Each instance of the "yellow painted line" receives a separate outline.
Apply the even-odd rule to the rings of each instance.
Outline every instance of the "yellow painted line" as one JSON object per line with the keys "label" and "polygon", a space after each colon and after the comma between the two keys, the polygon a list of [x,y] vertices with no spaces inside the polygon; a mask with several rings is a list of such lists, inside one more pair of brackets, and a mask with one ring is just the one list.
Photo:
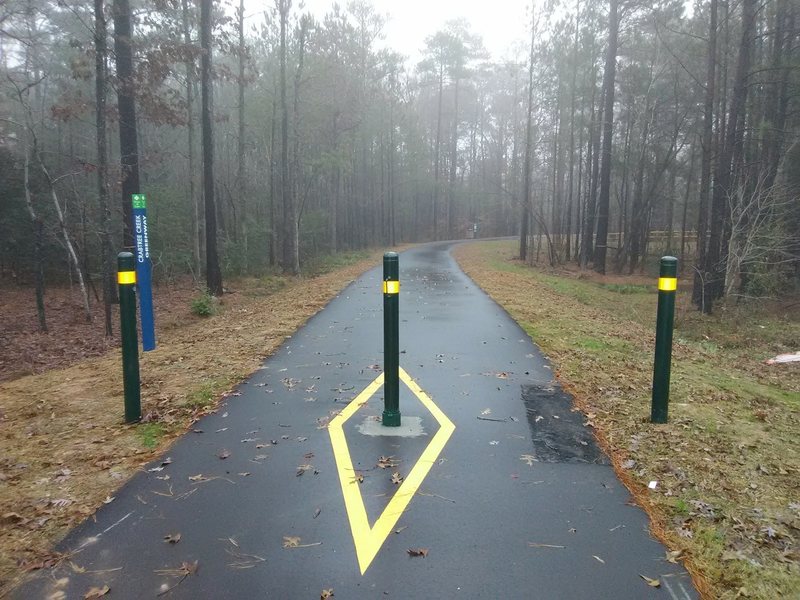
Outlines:
{"label": "yellow painted line", "polygon": [[124,284],[122,285],[132,284],[136,283],[136,271],[118,271],[118,284]]}
{"label": "yellow painted line", "polygon": [[677,278],[661,277],[658,281],[658,289],[661,291],[676,291],[677,287]]}
{"label": "yellow painted line", "polygon": [[383,294],[398,294],[400,289],[400,281],[383,281]]}
{"label": "yellow painted line", "polygon": [[370,527],[359,484],[356,479],[355,472],[343,428],[344,423],[367,402],[384,383],[384,375],[380,375],[331,421],[328,427],[356,552],[361,574],[365,573],[433,465],[455,429],[455,425],[401,367],[399,373],[400,380],[411,390],[439,423],[439,429],[372,527]]}

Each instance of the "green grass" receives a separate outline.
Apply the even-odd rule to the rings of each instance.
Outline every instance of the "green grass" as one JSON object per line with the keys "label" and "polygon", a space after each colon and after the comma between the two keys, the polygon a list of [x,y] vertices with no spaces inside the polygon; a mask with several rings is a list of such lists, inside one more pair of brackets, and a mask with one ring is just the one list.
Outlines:
{"label": "green grass", "polygon": [[689,507],[685,500],[679,498],[675,502],[675,512],[680,515],[685,516],[689,515]]}
{"label": "green grass", "polygon": [[604,351],[610,348],[609,344],[600,340],[589,338],[577,339],[577,345],[582,348],[589,350],[596,351]]}
{"label": "green grass", "polygon": [[628,294],[653,293],[653,286],[629,284],[600,284],[600,287],[619,294]]}
{"label": "green grass", "polygon": [[144,423],[137,426],[137,434],[143,446],[149,450],[152,450],[158,446],[159,442],[165,433],[164,426],[160,423],[153,422],[149,423]]}
{"label": "green grass", "polygon": [[207,408],[213,405],[222,393],[229,389],[235,383],[240,381],[245,378],[245,373],[231,373],[230,375],[214,379],[210,379],[199,384],[192,389],[187,395],[185,405],[190,408],[202,409]]}
{"label": "green grass", "polygon": [[[192,408],[205,408],[211,406],[214,402],[217,396],[223,391],[225,386],[222,380],[216,379],[199,384],[187,395],[186,405]],[[223,381],[227,382],[227,378]]]}

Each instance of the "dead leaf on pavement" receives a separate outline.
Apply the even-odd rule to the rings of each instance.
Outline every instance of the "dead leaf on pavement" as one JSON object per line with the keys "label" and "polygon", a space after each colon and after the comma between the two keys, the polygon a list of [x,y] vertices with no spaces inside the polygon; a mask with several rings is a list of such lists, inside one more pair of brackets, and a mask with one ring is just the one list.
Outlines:
{"label": "dead leaf on pavement", "polygon": [[177,544],[181,539],[181,533],[174,533],[166,535],[164,537],[165,542],[172,544]]}
{"label": "dead leaf on pavement", "polygon": [[86,592],[83,597],[86,600],[91,600],[102,597],[109,593],[110,589],[109,586],[106,585],[101,588],[97,587],[93,587]]}
{"label": "dead leaf on pavement", "polygon": [[383,456],[379,457],[376,467],[377,466],[382,469],[392,468],[398,466],[398,462],[395,461],[393,456]]}
{"label": "dead leaf on pavement", "polygon": [[328,588],[330,589],[323,589],[321,593],[320,600],[325,600],[334,596],[334,592],[333,588]]}
{"label": "dead leaf on pavement", "polygon": [[403,477],[398,473],[400,472],[394,472],[391,478],[391,482],[396,485],[400,484],[403,480]]}
{"label": "dead leaf on pavement", "polygon": [[532,455],[528,454],[525,454],[520,456],[520,460],[524,462],[528,465],[532,467],[534,462],[536,462],[536,458]]}
{"label": "dead leaf on pavement", "polygon": [[322,542],[317,542],[304,544],[300,544],[301,538],[294,536],[283,536],[283,548],[302,548],[318,546],[322,544]]}
{"label": "dead leaf on pavement", "polygon": [[658,588],[662,585],[658,579],[654,579],[641,574],[640,575],[640,576],[648,585],[652,587]]}
{"label": "dead leaf on pavement", "polygon": [[426,548],[411,548],[406,551],[412,557],[427,557],[429,550]]}
{"label": "dead leaf on pavement", "polygon": [[394,533],[397,534],[401,533],[404,530],[409,526],[402,526],[394,530]]}
{"label": "dead leaf on pavement", "polygon": [[293,548],[298,547],[301,540],[301,537],[285,536],[283,538],[283,548]]}
{"label": "dead leaf on pavement", "polygon": [[313,465],[307,464],[302,464],[297,467],[296,475],[297,477],[301,476],[307,471],[313,469]]}
{"label": "dead leaf on pavement", "polygon": [[226,459],[231,456],[231,452],[227,449],[223,449],[218,453],[217,457],[223,460]]}
{"label": "dead leaf on pavement", "polygon": [[201,473],[193,476],[189,476],[189,480],[194,481],[204,481],[208,479]]}

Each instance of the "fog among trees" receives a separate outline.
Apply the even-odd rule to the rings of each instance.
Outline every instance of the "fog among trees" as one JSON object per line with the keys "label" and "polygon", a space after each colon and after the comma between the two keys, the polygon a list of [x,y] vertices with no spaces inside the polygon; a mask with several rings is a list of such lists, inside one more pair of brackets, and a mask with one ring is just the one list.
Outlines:
{"label": "fog among trees", "polygon": [[365,0],[333,5],[323,18],[315,18],[291,0],[264,2],[262,12],[245,15],[241,0],[97,0],[92,4],[70,0],[6,0],[0,10],[0,278],[31,286],[31,308],[38,307],[40,329],[48,326],[43,300],[48,285],[74,281],[86,302],[114,302],[114,255],[132,243],[131,193],[147,193],[153,275],[161,282],[190,274],[221,295],[225,278],[278,270],[295,275],[315,256],[370,247],[469,237],[520,236],[520,259],[555,266],[573,263],[599,272],[636,273],[651,267],[661,253],[679,256],[683,279],[694,279],[694,303],[708,313],[719,300],[776,297],[800,286],[800,27],[797,0],[706,0],[688,7],[679,1],[584,0],[536,3],[529,12],[529,38],[502,60],[489,54],[467,22],[454,20],[427,38],[418,64],[380,44],[385,19]]}

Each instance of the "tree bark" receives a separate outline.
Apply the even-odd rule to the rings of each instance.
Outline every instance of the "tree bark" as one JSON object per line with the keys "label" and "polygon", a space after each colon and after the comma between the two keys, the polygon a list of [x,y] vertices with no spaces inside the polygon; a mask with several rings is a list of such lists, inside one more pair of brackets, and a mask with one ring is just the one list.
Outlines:
{"label": "tree bark", "polygon": [[531,152],[533,143],[532,136],[533,92],[534,59],[535,43],[535,18],[532,14],[531,21],[531,34],[528,76],[528,99],[526,119],[526,132],[523,174],[523,190],[519,247],[519,259],[526,262],[528,256],[528,232],[531,210]]}
{"label": "tree bark", "polygon": [[296,220],[294,201],[292,195],[292,185],[289,173],[289,112],[287,100],[286,65],[286,32],[288,16],[291,6],[291,0],[276,0],[280,23],[280,79],[279,83],[281,108],[281,198],[283,209],[283,217],[282,238],[283,242],[282,255],[282,267],[284,272],[295,276],[298,272],[295,268],[294,258],[296,253],[294,229]]}
{"label": "tree bark", "polygon": [[34,261],[35,283],[35,295],[39,330],[44,333],[48,333],[44,300],[43,232],[43,222],[35,210],[30,179],[30,164],[33,153],[33,148],[26,148],[24,164],[24,184],[26,207],[30,216],[34,235]]}
{"label": "tree bark", "polygon": [[187,145],[188,167],[189,198],[193,212],[192,234],[195,277],[198,278],[202,276],[202,253],[201,249],[202,237],[202,225],[200,211],[200,200],[196,192],[195,159],[195,143],[194,104],[196,96],[195,81],[195,61],[193,53],[189,17],[188,0],[182,0],[182,25],[185,49],[185,66],[187,82],[186,91],[187,121]]}
{"label": "tree bark", "polygon": [[737,63],[725,141],[717,166],[712,199],[710,232],[705,264],[703,269],[706,274],[704,290],[704,312],[711,314],[713,303],[724,294],[727,256],[727,247],[730,237],[729,221],[730,217],[728,207],[736,185],[737,173],[733,171],[741,162],[743,147],[743,124],[746,108],[748,88],[747,83],[752,56],[752,46],[755,27],[755,0],[742,0],[742,36]]}
{"label": "tree bark", "polygon": [[113,332],[111,304],[116,298],[112,274],[113,268],[111,237],[111,215],[109,203],[107,180],[107,168],[108,164],[107,147],[106,105],[107,98],[106,67],[107,53],[107,29],[103,0],[94,0],[95,29],[94,34],[95,56],[95,99],[97,163],[97,179],[98,199],[102,221],[100,233],[101,247],[102,280],[105,330],[106,337],[111,337]]}
{"label": "tree bark", "polygon": [[713,135],[716,73],[717,33],[718,0],[710,0],[709,40],[706,61],[706,89],[705,93],[702,137],[701,176],[698,206],[697,237],[695,255],[695,266],[692,298],[694,303],[701,311],[705,311],[705,305],[704,284],[706,276],[705,270],[707,247],[708,212],[711,181],[712,158],[714,154],[713,141]]}
{"label": "tree bark", "polygon": [[238,212],[240,219],[243,245],[242,252],[243,260],[242,267],[244,272],[248,272],[248,236],[247,229],[245,159],[245,68],[246,50],[244,42],[244,0],[240,0],[238,11],[238,50],[239,54],[238,89],[238,128],[237,151],[237,192]]}
{"label": "tree bark", "polygon": [[434,175],[433,217],[434,233],[434,240],[438,240],[438,199],[439,195],[440,147],[442,113],[443,91],[444,67],[444,58],[440,55],[438,86],[438,97],[437,118],[435,144]]}
{"label": "tree bark", "polygon": [[222,278],[217,251],[217,227],[214,182],[213,147],[212,92],[211,72],[212,64],[212,16],[213,0],[201,0],[200,10],[201,46],[201,104],[204,200],[205,210],[206,255],[206,281],[209,292],[215,296],[221,296],[223,292]]}
{"label": "tree bark", "polygon": [[611,162],[612,156],[613,116],[616,63],[618,44],[619,16],[618,11],[618,0],[609,0],[609,37],[603,81],[604,99],[603,121],[602,162],[600,176],[600,191],[598,203],[597,237],[595,242],[594,263],[594,269],[597,273],[605,274],[606,266],[607,243],[610,197]]}
{"label": "tree bark", "polygon": [[455,238],[454,226],[455,214],[455,192],[457,161],[458,147],[458,128],[459,116],[458,112],[459,104],[459,79],[456,75],[454,83],[454,104],[453,127],[453,133],[451,143],[451,159],[449,177],[449,183],[447,213],[448,236],[450,240]]}
{"label": "tree bark", "polygon": [[121,174],[121,197],[123,221],[123,245],[127,248],[134,248],[134,239],[132,195],[140,191],[137,127],[135,99],[135,87],[133,63],[131,10],[129,0],[113,0],[114,46],[116,60],[119,127]]}

